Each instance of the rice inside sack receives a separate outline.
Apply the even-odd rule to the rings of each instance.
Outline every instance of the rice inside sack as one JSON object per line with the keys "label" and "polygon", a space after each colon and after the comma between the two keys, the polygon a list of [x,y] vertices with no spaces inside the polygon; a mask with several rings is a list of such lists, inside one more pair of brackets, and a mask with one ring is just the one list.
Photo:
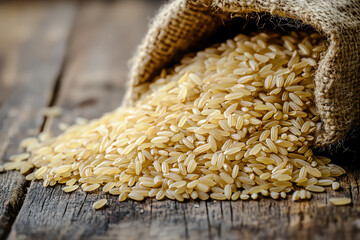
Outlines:
{"label": "rice inside sack", "polygon": [[13,156],[11,163],[5,164],[5,170],[16,169],[26,174],[33,167],[35,171],[27,175],[26,180],[39,179],[44,180],[44,186],[52,186],[58,183],[65,183],[64,191],[69,192],[76,190],[79,184],[84,191],[93,191],[102,186],[103,191],[119,196],[120,202],[127,199],[142,200],[146,197],[154,197],[159,200],[166,197],[180,201],[199,198],[203,200],[210,198],[220,200],[255,199],[262,195],[276,199],[293,193],[293,200],[312,198],[310,192],[321,192],[325,190],[323,186],[331,186],[337,176],[346,173],[341,167],[331,164],[329,158],[314,156],[311,147],[316,131],[321,124],[314,105],[314,88],[313,75],[321,53],[326,47],[326,42],[316,33],[292,33],[288,35],[276,33],[253,33],[249,35],[241,34],[230,40],[185,57],[178,66],[168,72],[164,70],[157,80],[143,87],[148,89],[134,107],[120,108],[90,122],[71,126],[60,136],[38,143],[27,140],[22,144],[30,154]]}

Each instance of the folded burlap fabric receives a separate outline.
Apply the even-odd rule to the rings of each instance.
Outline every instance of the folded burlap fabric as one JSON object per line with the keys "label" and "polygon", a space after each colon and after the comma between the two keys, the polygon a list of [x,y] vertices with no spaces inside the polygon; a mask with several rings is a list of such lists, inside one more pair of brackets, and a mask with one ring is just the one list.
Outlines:
{"label": "folded burlap fabric", "polygon": [[[164,67],[168,67],[174,61],[215,34],[227,24],[238,18],[250,19],[255,15],[268,14],[275,17],[293,19],[310,26],[327,38],[329,46],[322,57],[315,75],[315,101],[322,123],[322,128],[317,134],[315,147],[324,147],[341,142],[349,131],[354,127],[359,126],[360,120],[360,1],[356,0],[241,0],[202,0],[198,1],[184,0],[174,0],[162,7],[158,14],[153,20],[147,34],[131,62],[130,80],[125,105],[134,103],[144,89],[141,85],[154,79]],[[237,33],[242,32],[240,27]]]}

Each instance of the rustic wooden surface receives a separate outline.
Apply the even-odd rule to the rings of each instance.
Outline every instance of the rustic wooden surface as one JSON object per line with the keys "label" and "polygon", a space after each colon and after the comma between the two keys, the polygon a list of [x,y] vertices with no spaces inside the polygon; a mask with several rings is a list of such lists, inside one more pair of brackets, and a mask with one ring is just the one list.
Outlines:
{"label": "rustic wooden surface", "polygon": [[[6,161],[9,156],[17,151],[17,146],[21,138],[37,134],[44,128],[55,133],[59,132],[57,126],[59,122],[73,122],[77,116],[89,118],[99,117],[103,112],[110,111],[120,105],[124,93],[127,71],[127,62],[146,31],[149,20],[159,7],[161,1],[120,0],[116,1],[18,1],[0,2],[0,89],[0,163]],[[44,188],[41,182],[34,181],[28,184],[18,172],[0,173],[0,239],[241,239],[360,239],[360,213],[359,182],[360,176],[359,141],[349,141],[349,152],[340,151],[332,157],[346,168],[349,173],[341,178],[341,191],[316,194],[310,202],[293,202],[289,200],[278,201],[266,199],[258,201],[189,201],[182,203],[168,200],[160,201],[149,199],[142,202],[127,201],[120,203],[115,196],[106,195],[111,205],[95,213],[91,207],[92,203],[101,197],[101,192],[88,194],[79,191],[69,194],[62,192],[60,186]],[[41,117],[41,107],[59,105],[64,111],[60,118],[50,119]],[[353,203],[348,206],[334,207],[329,202],[329,198],[334,196],[346,196],[352,198]]]}

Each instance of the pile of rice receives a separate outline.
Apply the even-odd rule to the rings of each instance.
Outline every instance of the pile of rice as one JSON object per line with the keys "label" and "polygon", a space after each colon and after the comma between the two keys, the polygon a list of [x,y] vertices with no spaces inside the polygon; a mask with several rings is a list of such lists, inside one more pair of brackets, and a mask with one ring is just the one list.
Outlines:
{"label": "pile of rice", "polygon": [[[27,151],[11,158],[12,162],[5,164],[4,169],[16,169],[27,175],[26,180],[41,179],[45,186],[53,186],[57,183],[64,184],[63,191],[70,192],[81,187],[83,191],[92,192],[102,187],[102,191],[119,196],[120,202],[129,198],[140,201],[147,197],[154,197],[158,200],[166,198],[179,200],[190,199],[243,200],[269,196],[274,199],[285,198],[292,193],[292,200],[311,199],[311,192],[324,192],[324,186],[340,187],[334,178],[346,172],[340,167],[330,163],[330,158],[314,156],[310,147],[314,139],[315,132],[322,126],[314,104],[314,72],[321,54],[326,48],[326,41],[317,33],[291,33],[287,35],[276,33],[253,33],[249,35],[241,34],[230,40],[185,57],[178,66],[168,72],[164,70],[153,83],[142,86],[144,94],[135,107],[121,108],[106,114],[101,118],[69,127],[59,137],[47,139],[42,135],[40,142],[37,138],[26,139],[20,144]],[[106,204],[106,200],[102,199],[93,206],[97,209]]]}

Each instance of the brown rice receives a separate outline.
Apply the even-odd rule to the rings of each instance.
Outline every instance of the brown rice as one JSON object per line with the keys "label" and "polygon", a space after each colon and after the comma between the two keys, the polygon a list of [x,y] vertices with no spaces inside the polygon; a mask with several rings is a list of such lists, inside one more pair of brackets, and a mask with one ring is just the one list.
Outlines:
{"label": "brown rice", "polygon": [[[313,142],[315,133],[321,124],[314,105],[314,89],[313,74],[320,55],[313,49],[325,48],[326,43],[319,34],[297,33],[293,32],[288,35],[276,33],[253,33],[249,35],[240,34],[233,39],[185,57],[175,68],[169,71],[164,70],[153,83],[143,85],[144,94],[135,107],[121,108],[106,114],[102,118],[90,121],[79,120],[77,124],[66,128],[65,132],[54,139],[44,133],[39,137],[23,140],[20,145],[28,152],[13,156],[3,167],[7,170],[16,169],[27,175],[26,180],[41,179],[47,187],[58,183],[65,183],[64,192],[73,192],[80,186],[85,191],[94,191],[101,186],[104,192],[119,196],[119,202],[128,198],[140,201],[147,197],[155,197],[158,201],[165,197],[178,200],[191,199],[245,200],[269,196],[274,199],[285,198],[292,192],[292,200],[309,199],[312,192],[323,192],[325,186],[339,187],[333,179],[346,172],[340,167],[331,163],[328,158],[315,156],[309,148]],[[105,198],[94,203],[93,208],[98,210],[108,202]],[[35,172],[28,173],[33,167]]]}

